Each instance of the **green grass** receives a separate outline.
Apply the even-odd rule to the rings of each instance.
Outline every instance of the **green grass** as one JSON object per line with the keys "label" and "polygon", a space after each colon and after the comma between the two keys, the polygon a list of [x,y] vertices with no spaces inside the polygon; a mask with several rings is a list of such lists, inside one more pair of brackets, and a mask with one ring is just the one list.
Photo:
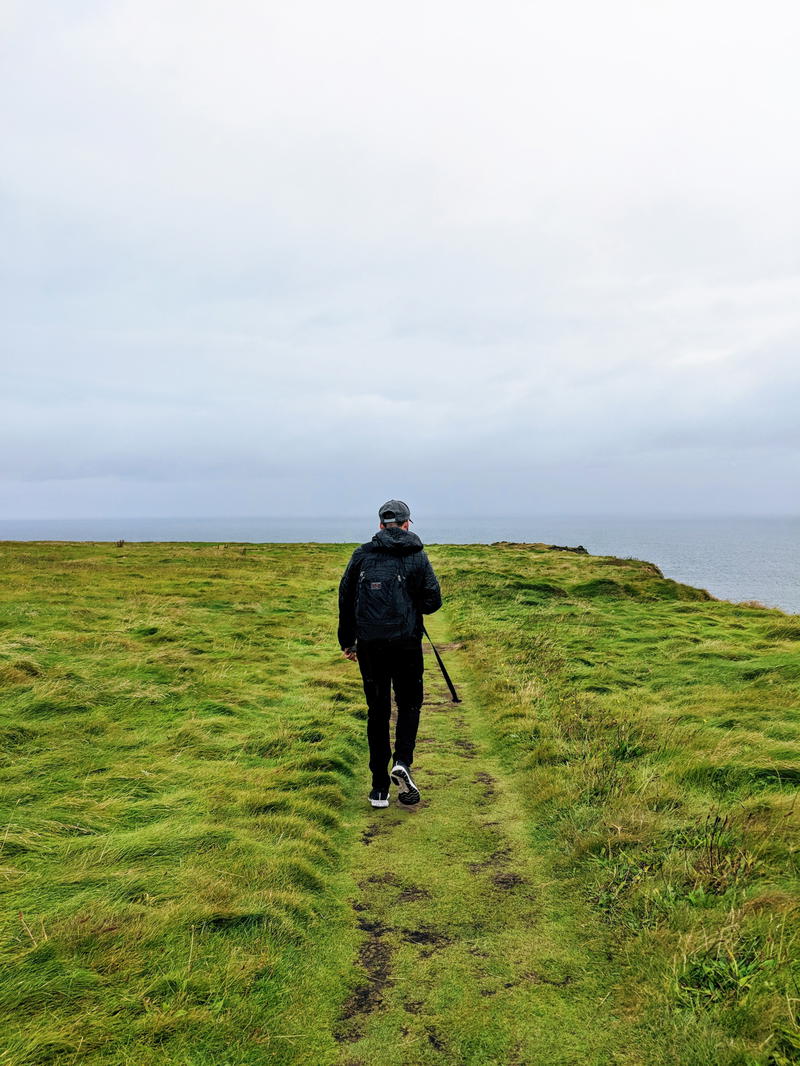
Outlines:
{"label": "green grass", "polygon": [[[350,793],[364,717],[354,676],[342,673],[329,629],[335,576],[327,555],[312,548],[229,548],[159,545],[4,545],[0,656],[3,703],[3,771],[0,858],[4,888],[2,1009],[6,1021],[1,1062],[260,1062],[279,1032],[288,974],[295,975],[309,937],[345,911],[328,890],[342,846],[342,809]],[[307,981],[335,984],[334,975],[310,974]]]}
{"label": "green grass", "polygon": [[336,585],[350,549],[339,545],[6,544],[0,544],[0,675],[2,756],[0,878],[3,893],[0,1064],[370,1064],[684,1063],[688,1066],[782,1066],[799,1060],[797,787],[800,783],[800,619],[775,611],[714,601],[706,593],[666,580],[650,564],[511,545],[433,548],[446,605],[431,627],[437,638],[459,642],[444,655],[466,701],[454,710],[429,663],[418,756],[423,808],[374,812],[365,805],[364,709],[358,670],[340,658],[335,640]]}
{"label": "green grass", "polygon": [[520,782],[536,833],[550,838],[554,873],[590,902],[613,936],[640,1017],[637,1040],[645,1062],[781,1064],[798,1061],[800,996],[797,790],[800,783],[800,633],[797,620],[773,610],[714,601],[705,593],[663,579],[655,568],[637,560],[585,557],[528,546],[450,548],[441,554],[453,634],[465,642],[506,763]]}

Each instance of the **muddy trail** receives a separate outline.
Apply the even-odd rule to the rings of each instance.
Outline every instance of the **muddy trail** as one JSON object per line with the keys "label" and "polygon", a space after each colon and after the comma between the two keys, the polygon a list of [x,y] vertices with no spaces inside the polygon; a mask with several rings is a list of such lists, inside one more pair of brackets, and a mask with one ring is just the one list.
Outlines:
{"label": "muddy trail", "polygon": [[492,736],[482,718],[459,644],[440,644],[464,702],[453,705],[432,653],[426,655],[425,692],[413,771],[423,798],[417,808],[402,807],[392,789],[389,809],[373,810],[365,803],[353,827],[358,840],[352,851],[351,872],[358,889],[350,902],[361,938],[356,964],[357,978],[344,1003],[334,1031],[342,1066],[457,1064],[520,1066],[529,1064],[626,1062],[626,1023],[615,1003],[615,977],[609,953],[593,921],[548,872],[546,848],[541,845],[515,791],[513,770],[505,770],[492,752]]}

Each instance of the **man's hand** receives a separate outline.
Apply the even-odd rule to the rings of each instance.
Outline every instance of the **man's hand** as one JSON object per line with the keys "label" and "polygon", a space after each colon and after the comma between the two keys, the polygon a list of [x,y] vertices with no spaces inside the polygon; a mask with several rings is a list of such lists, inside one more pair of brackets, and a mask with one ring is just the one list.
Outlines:
{"label": "man's hand", "polygon": [[355,646],[348,648],[343,650],[343,654],[346,659],[356,662],[357,660],[357,651]]}

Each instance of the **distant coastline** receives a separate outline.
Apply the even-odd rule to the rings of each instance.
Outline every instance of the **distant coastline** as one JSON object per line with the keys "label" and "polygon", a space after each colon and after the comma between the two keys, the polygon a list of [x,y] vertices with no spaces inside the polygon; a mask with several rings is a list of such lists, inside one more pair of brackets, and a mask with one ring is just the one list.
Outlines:
{"label": "distant coastline", "polygon": [[[619,516],[551,516],[479,517],[457,522],[445,516],[436,518],[419,515],[415,528],[426,543],[488,543],[504,541],[583,544],[591,554],[640,558],[656,564],[668,577],[709,591],[713,596],[738,602],[755,601],[793,613],[800,613],[800,516],[760,518],[642,518]],[[104,541],[273,542],[360,542],[371,537],[374,525],[369,516],[326,520],[268,517],[25,519],[0,519],[0,541]]]}

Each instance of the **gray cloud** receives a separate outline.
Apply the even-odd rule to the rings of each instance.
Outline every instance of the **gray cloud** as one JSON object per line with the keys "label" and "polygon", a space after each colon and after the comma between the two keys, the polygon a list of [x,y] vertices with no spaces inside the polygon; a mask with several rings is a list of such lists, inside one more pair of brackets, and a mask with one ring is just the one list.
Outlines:
{"label": "gray cloud", "polygon": [[477,508],[502,513],[526,510],[748,513],[796,511],[800,319],[799,213],[800,147],[791,132],[800,83],[793,47],[800,16],[788,1],[762,4],[756,26],[750,5],[678,2],[661,9],[629,4],[411,4],[396,12],[367,3],[209,6],[118,0],[109,3],[6,5],[3,16],[4,161],[0,173],[4,389],[0,397],[0,507],[6,514],[315,513],[320,505],[357,510],[397,491],[431,509],[469,495]]}

